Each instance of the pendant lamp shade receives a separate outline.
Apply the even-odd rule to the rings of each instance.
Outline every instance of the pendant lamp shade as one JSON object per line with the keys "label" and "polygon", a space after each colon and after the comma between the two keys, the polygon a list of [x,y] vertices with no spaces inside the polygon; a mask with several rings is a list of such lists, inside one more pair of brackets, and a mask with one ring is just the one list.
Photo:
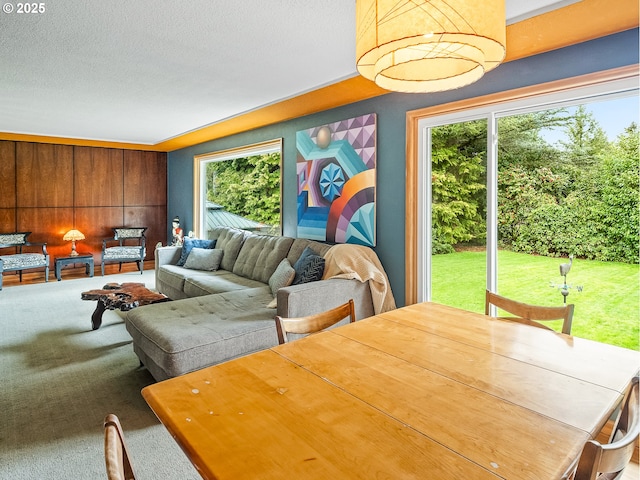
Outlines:
{"label": "pendant lamp shade", "polygon": [[412,93],[435,92],[459,88],[477,81],[484,73],[497,67],[506,55],[506,29],[505,0],[356,0],[356,46],[357,68],[361,75],[388,90]]}

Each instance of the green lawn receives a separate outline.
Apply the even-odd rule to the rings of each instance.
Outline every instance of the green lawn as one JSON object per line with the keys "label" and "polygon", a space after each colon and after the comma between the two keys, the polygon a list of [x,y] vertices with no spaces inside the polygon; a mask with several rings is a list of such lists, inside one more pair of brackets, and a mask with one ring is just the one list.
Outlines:
{"label": "green lawn", "polygon": [[[640,322],[639,265],[576,259],[566,280],[571,287],[567,302],[575,304],[572,331],[573,335],[638,350],[640,341]],[[498,257],[498,293],[528,303],[543,305],[562,305],[563,299],[559,289],[549,284],[563,284],[563,279],[559,273],[559,265],[569,260],[500,251]],[[458,253],[433,256],[432,286],[432,300],[472,311],[484,312],[485,271],[486,257],[484,252],[463,251]],[[582,292],[578,292],[577,286],[583,286]],[[560,320],[555,327],[559,329]]]}

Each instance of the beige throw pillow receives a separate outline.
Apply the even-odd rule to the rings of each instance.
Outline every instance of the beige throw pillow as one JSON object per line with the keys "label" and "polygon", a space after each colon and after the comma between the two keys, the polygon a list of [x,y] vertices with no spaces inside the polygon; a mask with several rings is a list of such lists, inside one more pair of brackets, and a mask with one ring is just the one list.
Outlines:
{"label": "beige throw pillow", "polygon": [[185,268],[189,269],[209,271],[214,271],[219,268],[223,255],[224,251],[220,249],[193,248],[192,249],[188,256],[184,265]]}
{"label": "beige throw pillow", "polygon": [[279,264],[275,271],[271,276],[268,282],[273,296],[276,296],[277,292],[280,288],[285,287],[291,285],[295,276],[295,271],[287,258],[284,258]]}

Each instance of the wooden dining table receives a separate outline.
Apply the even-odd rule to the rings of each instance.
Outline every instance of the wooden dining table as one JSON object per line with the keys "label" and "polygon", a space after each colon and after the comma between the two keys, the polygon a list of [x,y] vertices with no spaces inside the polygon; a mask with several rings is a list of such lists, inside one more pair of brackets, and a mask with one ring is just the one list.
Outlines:
{"label": "wooden dining table", "polygon": [[579,455],[585,442],[597,435],[621,401],[632,377],[640,370],[639,352],[432,303],[422,303],[404,307],[143,388],[143,397],[205,479],[499,479],[559,479]]}

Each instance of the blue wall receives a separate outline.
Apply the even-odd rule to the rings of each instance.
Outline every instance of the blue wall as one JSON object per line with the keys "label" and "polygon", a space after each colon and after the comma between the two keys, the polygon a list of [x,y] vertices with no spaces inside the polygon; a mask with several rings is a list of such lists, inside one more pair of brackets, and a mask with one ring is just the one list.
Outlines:
{"label": "blue wall", "polygon": [[243,146],[277,138],[284,138],[283,207],[283,231],[285,235],[296,236],[296,152],[295,135],[297,131],[373,112],[377,115],[377,245],[375,249],[389,277],[397,304],[403,306],[405,293],[404,243],[405,219],[405,119],[407,111],[497,92],[639,63],[639,43],[638,28],[628,31],[520,60],[503,64],[476,83],[463,89],[435,94],[407,94],[393,93],[277,124],[168,153],[168,186],[167,225],[172,217],[179,214],[183,228],[187,231],[193,229],[193,155]]}

